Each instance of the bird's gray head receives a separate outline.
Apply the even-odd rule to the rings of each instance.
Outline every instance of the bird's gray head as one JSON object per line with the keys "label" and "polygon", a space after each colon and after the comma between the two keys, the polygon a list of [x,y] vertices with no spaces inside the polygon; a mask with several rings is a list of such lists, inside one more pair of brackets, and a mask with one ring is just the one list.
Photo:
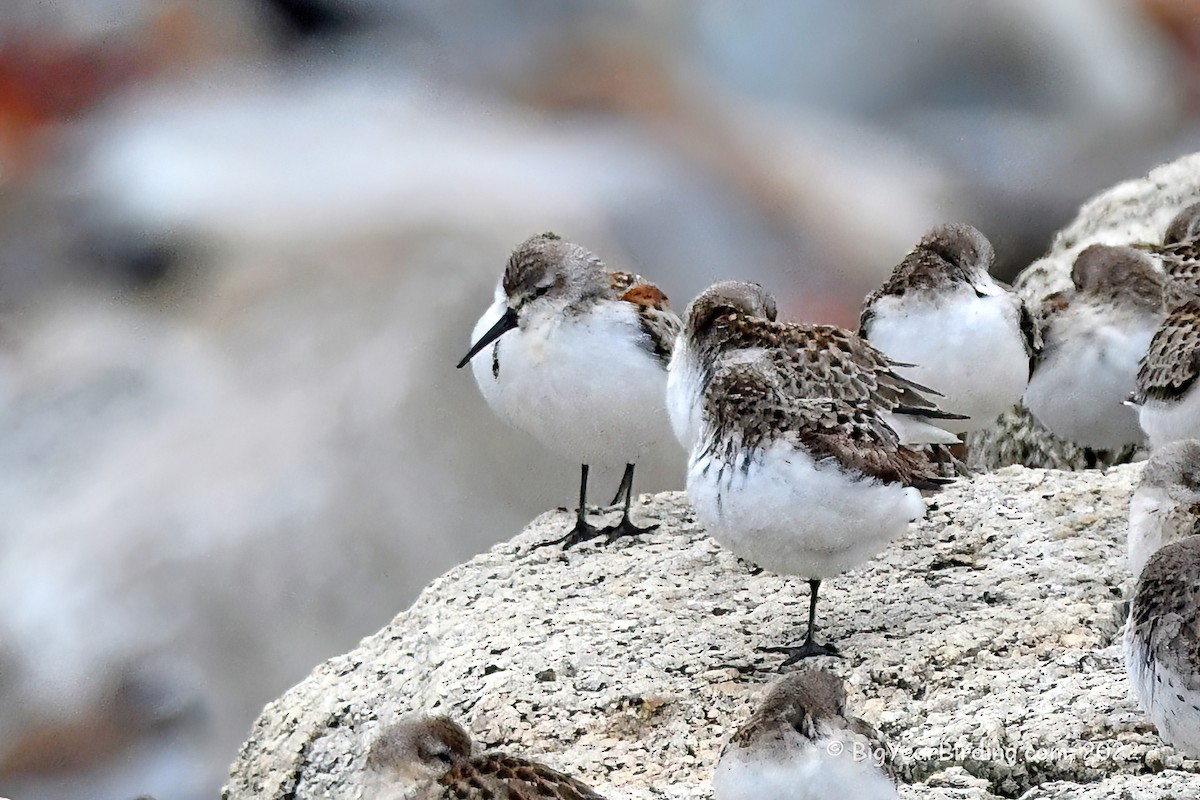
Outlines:
{"label": "bird's gray head", "polygon": [[1166,246],[1193,241],[1200,238],[1200,203],[1195,203],[1181,210],[1170,222],[1165,232],[1163,243]]}
{"label": "bird's gray head", "polygon": [[847,725],[845,714],[846,695],[843,682],[831,673],[817,668],[809,668],[789,675],[768,690],[759,708],[734,736],[732,743],[743,746],[753,746],[755,742],[767,742],[778,741],[781,731],[791,730],[803,737],[813,740],[833,729]]}
{"label": "bird's gray head", "polygon": [[774,298],[757,283],[726,281],[713,284],[706,289],[689,304],[686,314],[686,329],[692,336],[702,336],[709,331],[718,319],[735,313],[774,321],[778,313]]}
{"label": "bird's gray head", "polygon": [[580,301],[592,297],[602,297],[611,287],[611,279],[599,258],[591,252],[552,233],[543,233],[529,238],[516,248],[509,259],[501,282],[506,308],[496,323],[477,340],[456,366],[461,369],[477,354],[505,333],[526,324],[532,313],[555,314]]}
{"label": "bird's gray head", "polygon": [[1183,440],[1170,443],[1154,451],[1142,473],[1140,486],[1167,489],[1183,489],[1189,494],[1197,494],[1196,500],[1200,500],[1200,440]]}
{"label": "bird's gray head", "polygon": [[371,745],[367,759],[368,768],[386,775],[389,779],[414,784],[435,780],[455,766],[470,758],[472,751],[472,740],[466,730],[456,722],[444,716],[408,715],[385,729]]}
{"label": "bird's gray head", "polygon": [[989,240],[976,227],[963,223],[950,223],[935,227],[921,239],[916,248],[916,252],[934,256],[933,264],[950,274],[955,274],[968,278],[988,271],[994,259],[994,250]]}
{"label": "bird's gray head", "polygon": [[1148,310],[1158,310],[1163,304],[1163,276],[1147,254],[1129,247],[1093,244],[1081,251],[1077,256],[1072,269],[1072,280],[1079,293],[1102,299],[1124,298]]}
{"label": "bird's gray head", "polygon": [[611,282],[602,262],[595,254],[552,233],[543,233],[529,238],[515,249],[508,261],[502,280],[502,287],[507,299],[507,306],[520,314],[526,309],[536,306],[563,307],[588,296],[602,296],[609,287]]}

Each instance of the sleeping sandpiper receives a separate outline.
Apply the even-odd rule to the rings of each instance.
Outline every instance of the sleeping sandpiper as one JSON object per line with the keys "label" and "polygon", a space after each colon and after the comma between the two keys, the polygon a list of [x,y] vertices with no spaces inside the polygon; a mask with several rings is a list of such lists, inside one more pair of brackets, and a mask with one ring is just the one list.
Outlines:
{"label": "sleeping sandpiper", "polygon": [[[579,502],[574,528],[560,539],[543,544],[562,544],[565,549],[605,533],[609,539],[651,531],[658,526],[638,527],[629,519],[634,466],[646,452],[670,441],[670,430],[664,403],[667,364],[681,323],[668,307],[667,298],[657,287],[634,274],[608,271],[596,255],[551,233],[526,239],[511,255],[490,307],[475,326],[472,347],[457,367],[471,363],[477,384],[490,408],[501,418],[538,439],[546,448],[582,462]],[[618,524],[598,531],[586,519],[588,468],[592,463],[626,464],[617,500],[624,494],[623,517]]]}
{"label": "sleeping sandpiper", "polygon": [[699,520],[719,543],[763,568],[810,579],[809,629],[802,646],[765,649],[788,654],[785,666],[807,656],[834,654],[832,646],[815,643],[817,594],[821,581],[867,561],[926,511],[919,489],[935,489],[944,483],[925,452],[902,445],[894,425],[904,427],[908,442],[942,442],[955,437],[928,422],[947,418],[916,384],[898,374],[892,362],[856,335],[835,327],[776,322],[774,300],[757,284],[729,282],[712,285],[689,305],[681,345],[671,366],[668,403],[675,429],[690,449],[686,488]]}
{"label": "sleeping sandpiper", "polygon": [[899,800],[897,790],[883,769],[889,762],[889,750],[876,731],[864,721],[848,714],[843,681],[827,671],[810,668],[789,675],[770,688],[755,713],[736,731],[722,751],[713,776],[714,800]]}
{"label": "sleeping sandpiper", "polygon": [[1135,410],[1124,403],[1133,392],[1139,363],[1164,317],[1162,306],[1162,275],[1148,255],[1128,247],[1092,245],[1079,252],[1072,269],[1074,289],[1049,296],[1038,313],[1042,342],[1023,402],[1033,416],[1055,435],[1092,450],[1115,450],[1145,441]]}
{"label": "sleeping sandpiper", "polygon": [[895,268],[890,278],[865,301],[858,334],[897,363],[898,373],[939,393],[939,407],[966,418],[941,420],[938,424],[955,434],[984,428],[1019,401],[1028,381],[1034,337],[1033,321],[1020,297],[988,274],[995,254],[986,236],[967,224],[946,224],[931,230]]}
{"label": "sleeping sandpiper", "polygon": [[533,761],[497,753],[475,754],[471,737],[461,725],[444,716],[410,715],[386,728],[372,744],[367,756],[367,768],[371,774],[368,800],[603,800],[602,796],[578,780]]}

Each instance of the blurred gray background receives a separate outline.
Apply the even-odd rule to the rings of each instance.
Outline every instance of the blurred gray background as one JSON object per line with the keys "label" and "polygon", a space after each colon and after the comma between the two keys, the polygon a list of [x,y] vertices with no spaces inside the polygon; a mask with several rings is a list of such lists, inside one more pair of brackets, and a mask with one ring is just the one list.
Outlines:
{"label": "blurred gray background", "polygon": [[[0,708],[0,794],[17,798],[212,798],[259,709],[316,665],[384,625],[441,571],[515,532],[538,511],[573,502],[578,465],[553,458],[491,417],[467,373],[453,368],[514,244],[551,229],[659,282],[678,308],[713,279],[754,278],[775,291],[785,316],[854,325],[860,301],[932,224],[968,220],[993,238],[1004,277],[1028,264],[1089,194],[1198,147],[1200,6],[1192,0],[845,0],[615,0],[442,0],[6,0],[0,13]],[[682,453],[667,452],[638,472],[640,491],[681,487]],[[620,474],[596,473],[593,498],[608,500]]]}

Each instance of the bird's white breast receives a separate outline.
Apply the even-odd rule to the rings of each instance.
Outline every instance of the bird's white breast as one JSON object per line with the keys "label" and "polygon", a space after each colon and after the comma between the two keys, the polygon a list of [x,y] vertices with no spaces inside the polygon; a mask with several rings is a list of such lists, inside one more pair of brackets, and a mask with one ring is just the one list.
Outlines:
{"label": "bird's white breast", "polygon": [[682,446],[690,452],[698,439],[703,400],[702,372],[699,359],[687,342],[687,337],[681,334],[676,340],[668,370],[666,404],[674,434]]}
{"label": "bird's white breast", "polygon": [[978,298],[972,288],[963,284],[950,295],[933,298],[921,296],[883,297],[876,302],[869,337],[870,343],[896,361],[916,366],[896,369],[900,374],[943,395],[934,399],[943,410],[969,416],[969,420],[939,420],[934,423],[956,433],[983,428],[1020,399],[1029,377],[1029,361],[1019,324],[1019,300],[996,285],[995,292]]}
{"label": "bird's white breast", "polygon": [[694,452],[688,466],[687,491],[698,518],[716,540],[740,556],[771,571],[814,579],[829,578],[865,562],[907,529],[908,522],[924,517],[924,503],[917,489],[853,476],[830,459],[817,462],[806,452],[781,441],[767,446],[747,465],[739,455],[731,464],[715,456]]}
{"label": "bird's white breast", "polygon": [[1100,449],[1114,449],[1141,442],[1144,438],[1135,410],[1124,403],[1134,391],[1139,362],[1145,354],[1157,325],[1152,318],[1108,321],[1101,310],[1090,307],[1075,307],[1063,312],[1064,318],[1047,332],[1046,355],[1032,377],[1024,396],[1024,404],[1038,421],[1056,435],[1082,446]]}
{"label": "bird's white breast", "polygon": [[899,796],[895,788],[877,765],[876,754],[859,746],[855,737],[834,735],[807,742],[804,747],[781,753],[761,753],[750,749],[730,747],[723,753],[714,772],[712,784],[715,800],[897,800]]}
{"label": "bird's white breast", "polygon": [[[643,334],[633,304],[606,300],[577,315],[544,314],[522,321],[522,326],[501,336],[494,345],[484,349],[471,362],[475,379],[490,408],[501,418],[538,439],[546,448],[586,463],[620,464],[637,462],[645,451],[669,441],[669,423],[665,406],[666,372],[663,363],[641,344]],[[490,328],[505,310],[504,298],[500,295],[477,324],[472,335],[474,341]]]}
{"label": "bird's white breast", "polygon": [[1200,437],[1200,394],[1196,390],[1196,384],[1187,389],[1181,400],[1166,401],[1147,399],[1138,409],[1139,422],[1149,441],[1151,449],[1155,450],[1170,442]]}

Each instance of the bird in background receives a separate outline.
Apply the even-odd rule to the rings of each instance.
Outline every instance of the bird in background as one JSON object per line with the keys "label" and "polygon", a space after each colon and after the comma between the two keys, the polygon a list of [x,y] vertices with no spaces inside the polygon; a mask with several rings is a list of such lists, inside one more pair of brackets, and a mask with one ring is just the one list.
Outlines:
{"label": "bird in background", "polygon": [[687,492],[697,516],[712,537],[739,556],[771,571],[808,578],[810,587],[809,626],[801,646],[762,648],[787,654],[786,666],[806,657],[836,654],[834,646],[816,642],[816,610],[820,582],[867,561],[926,512],[920,489],[936,489],[945,483],[923,450],[903,444],[896,428],[903,427],[910,442],[956,441],[955,437],[931,423],[955,417],[937,408],[919,385],[899,374],[893,362],[858,336],[836,327],[778,322],[774,299],[757,284],[728,281],[710,286],[691,303],[670,369],[668,404],[674,429],[688,451]]}
{"label": "bird in background", "polygon": [[858,333],[894,362],[898,373],[937,393],[939,408],[959,416],[938,420],[935,424],[957,434],[984,428],[1020,400],[1028,381],[1036,333],[1032,318],[1020,297],[988,273],[994,259],[993,247],[981,232],[969,225],[960,223],[940,225],[926,234],[895,268],[888,280],[865,300]]}
{"label": "bird in background", "polygon": [[602,796],[580,781],[535,761],[497,753],[477,754],[470,735],[460,724],[444,716],[408,715],[384,729],[373,742],[368,752],[366,766],[369,773],[367,800],[603,800]]}
{"label": "bird in background", "polygon": [[886,770],[889,765],[889,749],[876,730],[847,711],[847,697],[843,681],[828,671],[809,667],[789,675],[767,690],[758,709],[740,726],[722,750],[712,780],[714,800],[898,800],[899,796]]}
{"label": "bird in background", "polygon": [[1165,230],[1161,243],[1134,243],[1132,247],[1152,254],[1158,257],[1166,274],[1171,281],[1182,286],[1192,294],[1200,294],[1200,202],[1183,207],[1172,219]]}
{"label": "bird in background", "polygon": [[[635,465],[647,452],[670,442],[670,426],[665,407],[666,370],[680,323],[661,290],[636,274],[608,270],[595,254],[550,232],[529,238],[512,252],[489,309],[482,315],[472,334],[473,345],[457,367],[470,364],[481,393],[494,413],[509,424],[534,436],[545,448],[582,462],[576,524],[564,537],[544,544],[562,544],[564,549],[604,534],[609,540],[650,531],[658,526],[639,527],[629,518]],[[587,521],[586,510],[589,464],[626,465],[615,503],[624,497],[622,518],[618,524],[598,530]]]}
{"label": "bird in background", "polygon": [[1163,318],[1163,275],[1148,255],[1128,247],[1095,244],[1084,249],[1076,256],[1071,273],[1073,289],[1047,297],[1038,312],[1041,344],[1023,402],[1032,415],[1054,435],[1092,451],[1116,450],[1145,441],[1136,410],[1124,403],[1135,390],[1139,364]]}

